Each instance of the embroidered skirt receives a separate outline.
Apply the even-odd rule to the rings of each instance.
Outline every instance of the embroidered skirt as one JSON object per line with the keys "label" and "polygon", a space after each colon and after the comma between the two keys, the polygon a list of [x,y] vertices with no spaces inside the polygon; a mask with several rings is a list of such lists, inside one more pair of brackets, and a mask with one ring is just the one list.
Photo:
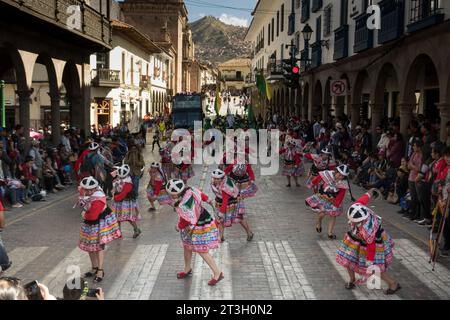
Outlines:
{"label": "embroidered skirt", "polygon": [[150,184],[148,184],[146,192],[147,193],[147,197],[149,201],[158,201],[160,205],[167,205],[173,202],[170,196],[165,189],[160,190],[159,194],[160,195],[156,196],[152,187]]}
{"label": "embroidered skirt", "polygon": [[240,223],[244,218],[245,211],[245,207],[243,201],[237,201],[237,199],[229,200],[228,205],[224,214],[219,211],[222,205],[222,199],[216,197],[215,203],[215,207],[217,211],[217,219],[222,223],[224,227],[230,227],[234,224]]}
{"label": "embroidered skirt", "polygon": [[181,179],[182,180],[186,180],[192,178],[195,174],[192,166],[190,164],[185,170],[181,170],[177,168],[175,171],[175,178]]}
{"label": "embroidered skirt", "polygon": [[169,162],[167,163],[162,163],[161,166],[162,170],[166,176],[166,177],[170,178],[174,170],[173,165],[173,164]]}
{"label": "embroidered skirt", "polygon": [[282,176],[298,177],[303,175],[305,171],[303,164],[300,164],[296,169],[295,165],[291,164],[286,164],[286,162],[283,166]]}
{"label": "embroidered skirt", "polygon": [[[361,275],[367,275],[367,251],[366,244],[358,238],[354,237],[351,233],[347,233],[338,250],[336,260],[339,264]],[[393,251],[394,243],[391,237],[383,230],[380,238],[376,240],[376,251],[373,263],[373,265],[379,267],[380,272],[385,272],[389,265],[392,264],[393,258]]]}
{"label": "embroidered skirt", "polygon": [[116,216],[111,210],[112,209],[107,208],[100,216],[97,221],[90,221],[84,220],[81,225],[80,233],[80,237],[78,246],[81,250],[89,252],[96,252],[104,250],[104,246],[109,243],[119,238],[122,236],[118,223]]}
{"label": "embroidered skirt", "polygon": [[334,204],[330,202],[327,198],[322,196],[319,194],[314,194],[306,199],[305,201],[306,205],[310,207],[313,211],[319,213],[323,212],[325,214],[329,216],[336,217],[342,215],[343,211],[342,205],[338,208],[334,207]]}
{"label": "embroidered skirt", "polygon": [[187,228],[180,230],[181,239],[183,244],[183,247],[194,252],[207,253],[211,249],[215,249],[219,247],[219,231],[217,227],[216,222],[209,212],[203,209],[202,213],[196,226],[192,227],[194,228],[189,231]]}
{"label": "embroidered skirt", "polygon": [[131,222],[140,221],[142,218],[139,212],[139,208],[138,201],[136,200],[128,199],[130,200],[125,199],[125,200],[118,202],[112,202],[111,207],[112,211],[116,214],[118,222],[133,221]]}

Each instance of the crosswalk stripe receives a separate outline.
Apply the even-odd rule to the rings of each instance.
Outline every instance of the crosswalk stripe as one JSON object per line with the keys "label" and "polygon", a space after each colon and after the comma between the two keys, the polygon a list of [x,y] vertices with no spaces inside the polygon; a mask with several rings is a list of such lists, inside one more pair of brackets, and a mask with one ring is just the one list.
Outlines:
{"label": "crosswalk stripe", "polygon": [[68,267],[72,267],[79,268],[82,276],[83,271],[89,269],[91,266],[88,254],[78,248],[73,249],[64,259],[59,262],[57,266],[53,268],[50,272],[41,282],[45,284],[49,287],[50,292],[56,296],[62,296],[62,291],[66,283],[69,279],[73,278],[74,274],[68,273]]}
{"label": "crosswalk stripe", "polygon": [[275,300],[288,299],[304,300],[306,299],[315,301],[316,297],[311,286],[307,280],[306,276],[291,247],[287,241],[275,242],[265,242],[259,241],[258,245],[268,279],[270,289],[272,295]]}
{"label": "crosswalk stripe", "polygon": [[148,300],[151,294],[155,284],[163,262],[167,252],[168,246],[167,244],[160,244],[156,245],[138,245],[124,268],[113,284],[107,295],[107,299],[132,300]]}
{"label": "crosswalk stripe", "polygon": [[232,279],[231,268],[232,261],[231,261],[229,245],[228,243],[222,243],[218,249],[210,251],[218,266],[222,271],[224,275],[224,279],[216,286],[212,287],[206,283],[212,278],[212,273],[208,265],[203,260],[199,254],[196,254],[193,271],[192,285],[190,295],[190,300],[229,300],[233,299]]}
{"label": "crosswalk stripe", "polygon": [[443,299],[450,299],[450,271],[441,264],[436,262],[435,271],[432,271],[432,266],[429,262],[429,256],[426,251],[414,244],[410,240],[404,239],[400,239],[395,241],[394,253],[397,258],[401,260],[402,264],[424,284],[438,296]]}
{"label": "crosswalk stripe", "polygon": [[[339,241],[327,241],[322,240],[317,242],[331,263],[335,268],[345,282],[348,282],[349,277],[346,269],[340,265],[336,261],[336,256],[338,247],[340,243]],[[400,300],[401,298],[397,295],[385,295],[382,290],[374,290],[368,289],[366,285],[360,285],[353,289],[352,292],[358,300]],[[387,289],[386,284],[382,282],[383,289]]]}
{"label": "crosswalk stripe", "polygon": [[49,248],[47,247],[20,247],[15,249],[8,253],[9,258],[12,263],[11,268],[4,273],[8,274],[10,276],[16,275],[16,274],[23,269],[30,263],[38,257]]}

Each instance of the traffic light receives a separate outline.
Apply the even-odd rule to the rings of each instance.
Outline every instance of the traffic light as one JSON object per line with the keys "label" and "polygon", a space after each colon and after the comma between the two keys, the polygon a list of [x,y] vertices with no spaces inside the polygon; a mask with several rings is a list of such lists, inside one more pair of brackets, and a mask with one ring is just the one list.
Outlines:
{"label": "traffic light", "polygon": [[284,59],[282,60],[283,64],[283,68],[285,71],[284,77],[287,83],[287,86],[292,88],[296,88],[299,86],[300,76],[300,68],[297,64],[297,59],[292,58],[290,59]]}

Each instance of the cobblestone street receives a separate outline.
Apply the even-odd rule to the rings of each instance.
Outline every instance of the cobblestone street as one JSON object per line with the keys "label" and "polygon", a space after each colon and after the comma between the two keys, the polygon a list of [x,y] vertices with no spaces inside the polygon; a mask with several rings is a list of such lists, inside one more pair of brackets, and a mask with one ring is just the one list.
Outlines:
{"label": "cobblestone street", "polygon": [[[146,212],[149,206],[145,193],[148,175],[141,180],[140,203],[143,219],[140,225],[143,232],[138,239],[132,239],[132,227],[126,223],[122,227],[124,236],[107,247],[105,255],[105,277],[101,285],[108,299],[217,299],[259,299],[450,299],[450,280],[449,261],[442,258],[433,273],[428,262],[427,229],[400,218],[396,212],[397,208],[382,201],[375,203],[377,212],[383,217],[385,228],[395,240],[395,259],[390,272],[401,284],[403,289],[393,296],[385,296],[381,290],[370,290],[364,285],[352,291],[345,290],[344,284],[347,280],[347,271],[335,262],[336,249],[347,229],[345,216],[338,218],[336,232],[338,240],[330,242],[324,234],[318,235],[315,230],[315,215],[304,206],[304,199],[311,193],[304,185],[304,178],[300,188],[286,188],[284,176],[260,176],[256,168],[257,182],[260,189],[257,196],[247,201],[249,222],[255,234],[254,240],[248,244],[244,229],[238,226],[226,230],[226,241],[213,254],[224,273],[225,279],[215,287],[208,287],[207,282],[211,276],[209,269],[199,257],[194,257],[193,276],[185,280],[178,280],[175,273],[183,269],[183,252],[179,235],[175,230],[177,216],[170,207],[159,208],[155,213]],[[50,202],[36,203],[19,210],[6,212],[7,226],[4,232],[4,241],[14,265],[6,274],[16,276],[26,281],[37,280],[48,285],[55,296],[62,296],[62,289],[69,274],[68,266],[80,266],[82,274],[90,268],[88,255],[77,248],[80,219],[79,209],[72,209],[76,199],[76,191],[72,189],[53,196]],[[194,186],[203,187],[208,194],[212,194],[209,184],[211,168],[196,166],[195,177],[189,182]],[[148,147],[144,152],[147,164],[154,160],[154,155]],[[355,198],[364,192],[354,188]],[[346,209],[351,201],[346,198]]]}

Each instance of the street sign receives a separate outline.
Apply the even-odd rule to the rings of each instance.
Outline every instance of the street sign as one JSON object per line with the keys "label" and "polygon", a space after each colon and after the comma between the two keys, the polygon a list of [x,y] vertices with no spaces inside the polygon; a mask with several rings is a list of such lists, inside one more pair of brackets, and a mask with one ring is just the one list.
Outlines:
{"label": "street sign", "polygon": [[334,80],[330,81],[330,88],[331,96],[345,96],[349,93],[347,93],[348,89],[347,81],[345,80]]}

